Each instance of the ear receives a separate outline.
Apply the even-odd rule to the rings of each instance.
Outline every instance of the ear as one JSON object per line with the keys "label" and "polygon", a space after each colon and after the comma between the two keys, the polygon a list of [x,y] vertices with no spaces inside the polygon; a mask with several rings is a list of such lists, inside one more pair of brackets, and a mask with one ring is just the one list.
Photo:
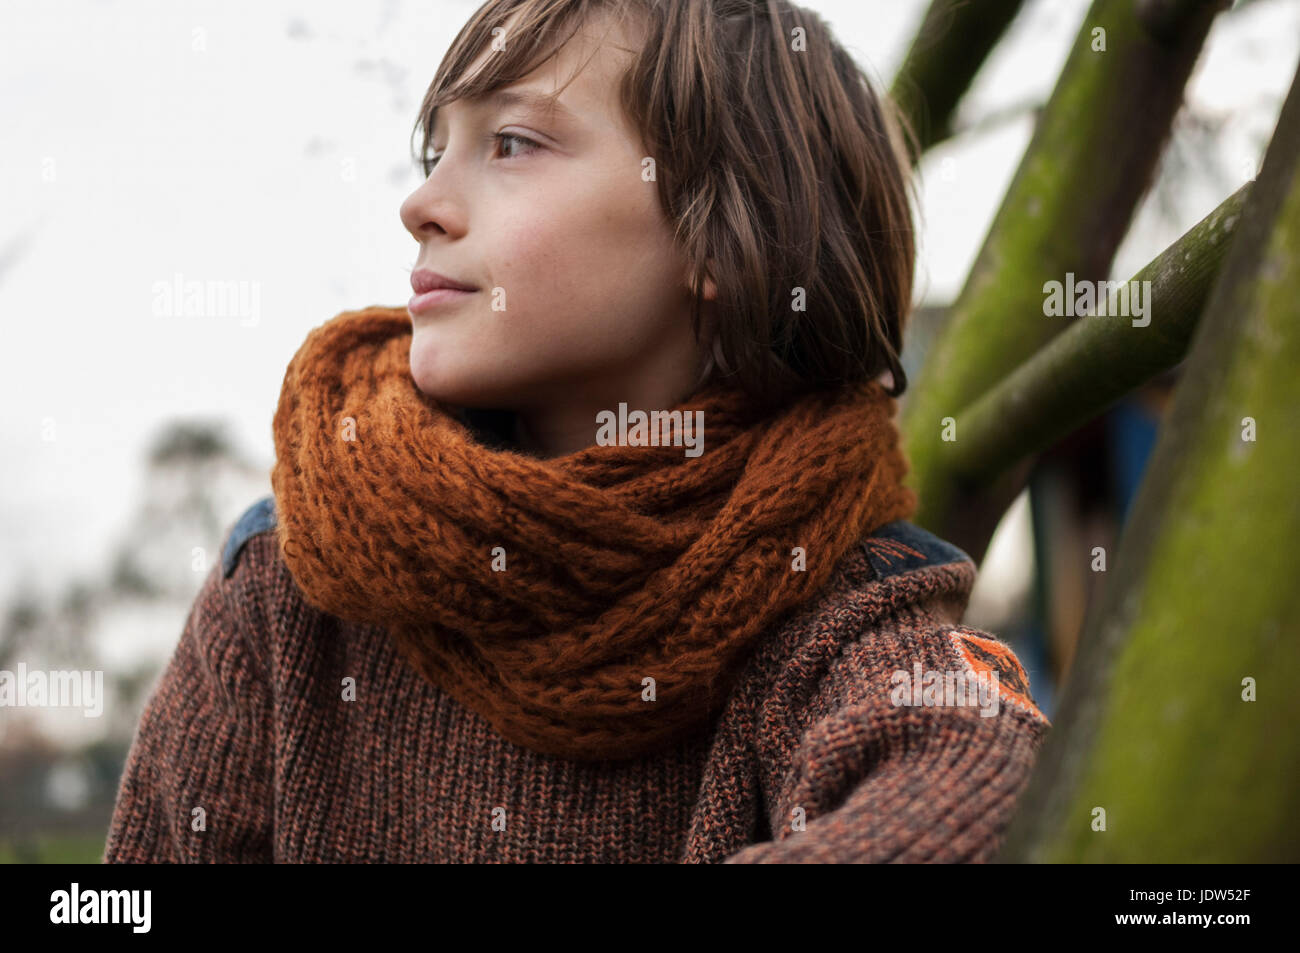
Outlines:
{"label": "ear", "polygon": [[[702,299],[706,301],[716,301],[717,293],[716,285],[713,279],[714,267],[714,260],[711,258],[706,260],[706,276],[703,283],[702,294]],[[688,272],[686,279],[687,288],[690,286],[690,276]]]}
{"label": "ear", "polygon": [[703,292],[703,298],[707,301],[715,301],[717,297],[717,289],[712,277],[707,277],[704,283]]}

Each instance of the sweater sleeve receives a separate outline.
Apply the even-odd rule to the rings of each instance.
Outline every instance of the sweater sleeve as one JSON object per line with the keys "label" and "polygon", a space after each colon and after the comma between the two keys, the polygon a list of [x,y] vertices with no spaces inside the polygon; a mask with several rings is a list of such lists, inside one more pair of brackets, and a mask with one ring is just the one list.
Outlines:
{"label": "sweater sleeve", "polygon": [[176,649],[145,706],[128,753],[111,821],[103,859],[104,863],[272,862],[272,755],[269,733],[271,714],[267,684],[245,641],[246,615],[240,585],[248,567],[225,579],[218,559],[194,601]]}
{"label": "sweater sleeve", "polygon": [[[757,752],[771,840],[750,845],[724,859],[726,863],[988,862],[995,855],[1049,725],[1029,695],[1027,675],[1009,647],[987,633],[919,614],[858,639],[838,653],[814,647],[788,662],[773,692],[759,705]],[[975,688],[957,705],[956,683]],[[985,695],[978,695],[978,679],[984,680]]]}

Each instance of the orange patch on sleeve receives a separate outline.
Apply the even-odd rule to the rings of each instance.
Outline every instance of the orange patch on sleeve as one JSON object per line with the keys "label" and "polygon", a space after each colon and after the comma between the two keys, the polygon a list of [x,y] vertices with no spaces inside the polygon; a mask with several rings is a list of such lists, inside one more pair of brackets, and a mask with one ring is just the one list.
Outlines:
{"label": "orange patch on sleeve", "polygon": [[1028,675],[1009,646],[1001,641],[956,630],[949,635],[959,656],[975,675],[997,674],[999,694],[1010,702],[1026,710],[1045,722],[1050,723],[1038,708],[1030,693]]}

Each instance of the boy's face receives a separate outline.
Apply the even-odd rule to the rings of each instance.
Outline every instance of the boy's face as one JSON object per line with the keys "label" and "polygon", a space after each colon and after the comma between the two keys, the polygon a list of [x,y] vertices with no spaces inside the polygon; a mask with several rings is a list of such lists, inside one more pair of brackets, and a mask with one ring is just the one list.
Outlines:
{"label": "boy's face", "polygon": [[[459,101],[439,109],[430,147],[439,158],[428,178],[401,204],[401,222],[421,245],[415,263],[478,290],[412,314],[411,371],[418,388],[434,398],[458,406],[505,408],[545,416],[566,415],[571,434],[596,409],[615,409],[621,399],[634,408],[659,407],[686,396],[703,359],[690,327],[687,261],[677,248],[658,201],[656,182],[642,180],[644,149],[618,104],[618,83],[637,38],[617,29],[599,45],[603,24],[589,24],[556,57],[508,89],[512,94],[555,90],[594,48],[595,56],[559,98],[566,111],[552,115],[523,106]],[[505,42],[522,42],[506,26]],[[532,140],[491,139],[498,133]],[[595,419],[585,425],[594,443]],[[490,49],[469,68],[475,71]]]}

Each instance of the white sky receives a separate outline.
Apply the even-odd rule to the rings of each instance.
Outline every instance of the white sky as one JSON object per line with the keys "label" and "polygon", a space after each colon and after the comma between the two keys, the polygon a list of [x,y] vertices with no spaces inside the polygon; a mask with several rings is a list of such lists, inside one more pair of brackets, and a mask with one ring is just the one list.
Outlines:
{"label": "white sky", "polygon": [[[273,458],[271,423],[286,364],[308,331],[344,309],[405,303],[416,245],[398,221],[398,204],[419,183],[407,150],[415,109],[444,51],[477,2],[306,3],[280,0],[9,3],[0,8],[0,314],[5,342],[0,352],[0,588],[29,566],[53,579],[91,569],[138,501],[144,449],[163,421],[180,416],[227,419],[243,449],[269,469]],[[1247,10],[1220,19],[1189,93],[1197,107],[1228,119],[1214,139],[1214,155],[1196,154],[1163,218],[1146,206],[1117,261],[1116,274],[1126,277],[1253,174],[1300,52],[1300,1],[1260,0]],[[1024,118],[938,148],[922,167],[924,216],[919,283],[934,300],[948,300],[959,286],[1031,131]],[[968,97],[961,115],[972,117],[1049,92],[1087,5],[1086,0],[1033,0]],[[845,44],[877,78],[891,79],[925,6],[925,0],[811,0]],[[153,285],[181,280],[242,281],[260,291],[260,318],[252,327],[235,318],[154,316]]]}

